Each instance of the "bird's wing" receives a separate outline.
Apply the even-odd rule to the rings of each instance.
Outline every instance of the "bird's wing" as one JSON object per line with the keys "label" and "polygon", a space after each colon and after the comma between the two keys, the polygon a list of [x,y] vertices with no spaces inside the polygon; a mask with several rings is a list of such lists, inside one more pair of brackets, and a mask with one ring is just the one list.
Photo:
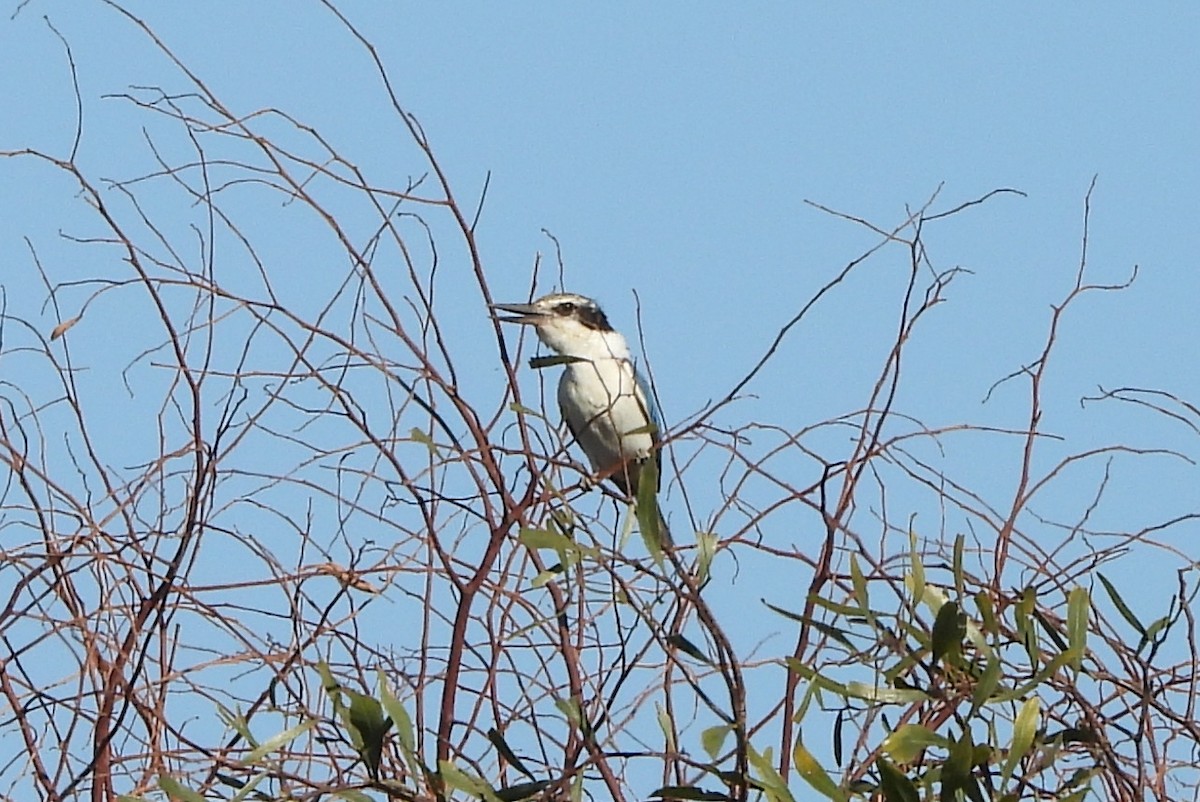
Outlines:
{"label": "bird's wing", "polygon": [[635,394],[644,415],[647,420],[653,423],[653,430],[651,434],[653,451],[658,479],[656,490],[661,489],[661,478],[662,452],[659,446],[662,434],[662,426],[661,417],[651,389],[633,363],[629,361],[628,366],[634,376]]}

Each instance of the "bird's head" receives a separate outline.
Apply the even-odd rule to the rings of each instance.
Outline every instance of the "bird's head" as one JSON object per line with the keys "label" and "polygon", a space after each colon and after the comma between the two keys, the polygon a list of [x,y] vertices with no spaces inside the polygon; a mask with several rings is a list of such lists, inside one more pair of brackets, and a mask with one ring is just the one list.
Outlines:
{"label": "bird's head", "polygon": [[591,359],[610,357],[627,358],[629,353],[622,337],[615,332],[597,303],[587,297],[570,293],[555,293],[525,304],[493,304],[492,308],[498,312],[509,313],[498,317],[501,321],[534,326],[540,340],[548,347],[560,355]]}

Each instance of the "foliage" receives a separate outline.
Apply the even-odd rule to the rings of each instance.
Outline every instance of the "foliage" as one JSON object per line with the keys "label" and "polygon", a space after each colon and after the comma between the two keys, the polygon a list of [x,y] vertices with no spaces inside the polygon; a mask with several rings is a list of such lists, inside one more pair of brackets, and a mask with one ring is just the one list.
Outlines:
{"label": "foliage", "polygon": [[[69,184],[62,197],[73,215],[60,238],[28,237],[28,283],[5,285],[0,351],[0,461],[5,467],[1,694],[6,704],[4,781],[15,797],[120,799],[769,799],[991,799],[1174,798],[1197,790],[1192,560],[1155,537],[1195,520],[1200,511],[1106,531],[1091,524],[1117,462],[1157,459],[1193,464],[1182,448],[1139,448],[1119,441],[1076,448],[1046,427],[1068,413],[1045,400],[1068,310],[1122,286],[1089,279],[1086,209],[1081,261],[1032,362],[996,383],[1028,391],[1021,424],[924,423],[902,409],[910,350],[938,342],[935,311],[966,271],[936,267],[926,248],[929,232],[1014,193],[1005,189],[944,209],[938,192],[890,226],[826,210],[871,232],[875,244],[835,270],[732,389],[665,431],[664,495],[628,503],[579,466],[540,384],[551,376],[524,368],[532,344],[509,340],[485,311],[495,298],[474,228],[481,212],[458,199],[425,131],[395,96],[383,63],[374,61],[415,177],[396,183],[370,174],[283,108],[231,109],[133,15],[116,6],[178,69],[160,88],[137,88],[118,98],[154,163],[143,174],[112,180],[70,150],[7,149],[2,161]],[[894,339],[862,354],[880,358],[851,411],[797,430],[750,418],[742,393],[775,364],[779,343],[849,289],[851,277],[882,261],[896,277]],[[1177,559],[1177,582],[1160,617],[1145,621],[1099,568],[1126,559]],[[1161,390],[1123,388],[1089,400],[1200,428],[1196,407]],[[1014,452],[1007,488],[958,476],[962,446]],[[1073,470],[1102,465],[1085,502],[1051,519],[1034,502],[1059,492],[1073,502]],[[335,16],[374,58],[372,45],[333,9]]]}

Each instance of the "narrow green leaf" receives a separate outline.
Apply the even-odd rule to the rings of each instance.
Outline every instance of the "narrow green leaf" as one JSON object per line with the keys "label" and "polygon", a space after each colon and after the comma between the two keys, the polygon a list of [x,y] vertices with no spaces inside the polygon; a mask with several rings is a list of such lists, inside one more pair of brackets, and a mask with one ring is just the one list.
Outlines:
{"label": "narrow green leaf", "polygon": [[1007,757],[1002,768],[1002,788],[1006,785],[1013,772],[1020,761],[1029,751],[1034,739],[1040,719],[1040,704],[1037,696],[1030,696],[1022,706],[1014,722],[1012,740]]}
{"label": "narrow green leaf", "polygon": [[976,605],[983,623],[983,628],[986,633],[995,636],[998,632],[998,627],[996,619],[994,606],[990,596],[985,590],[980,590],[975,595],[975,599]]}
{"label": "narrow green leaf", "polygon": [[438,761],[439,773],[443,781],[450,787],[491,802],[502,802],[493,788],[482,779],[464,771],[448,761]]}
{"label": "narrow green leaf", "polygon": [[379,701],[368,695],[348,689],[343,690],[351,700],[347,720],[352,737],[352,740],[364,762],[371,779],[377,779],[382,756],[384,738],[392,722],[384,716],[382,706]]}
{"label": "narrow green leaf", "polygon": [[843,728],[846,709],[842,708],[838,712],[835,718],[834,726],[832,736],[832,745],[834,756],[834,764],[840,769],[843,765]]}
{"label": "narrow green leaf", "polygon": [[917,759],[924,750],[931,747],[949,748],[951,742],[946,738],[919,724],[903,724],[884,738],[882,748],[887,754],[896,761],[902,763],[909,763]]}
{"label": "narrow green leaf", "polygon": [[531,780],[536,781],[536,777],[528,770],[520,759],[512,750],[508,745],[501,732],[495,728],[490,728],[487,733],[488,740],[490,741],[507,763]]}
{"label": "narrow green leaf", "polygon": [[919,603],[924,597],[926,585],[924,566],[917,548],[917,539],[915,531],[911,527],[910,521],[909,537],[910,541],[910,558],[911,566],[910,573],[906,578],[911,588],[914,602]]}
{"label": "narrow green leaf", "polygon": [[825,635],[834,639],[853,650],[854,645],[842,631],[830,625],[815,620],[806,616],[791,612],[785,609],[771,604],[763,600],[762,603],[771,610],[783,616],[809,626]]}
{"label": "narrow green leaf", "polygon": [[667,535],[663,530],[661,514],[657,502],[658,473],[657,460],[648,459],[641,463],[635,508],[635,512],[640,533],[650,556],[660,567],[663,563],[663,546]]}
{"label": "narrow green leaf", "polygon": [[845,792],[837,786],[829,775],[806,748],[798,738],[793,751],[793,762],[799,775],[816,791],[829,799],[842,801],[847,799]]}
{"label": "narrow green leaf", "polygon": [[699,585],[704,585],[708,580],[711,567],[720,539],[715,533],[707,532],[696,532],[697,550],[696,554],[697,566],[696,580]]}
{"label": "narrow green leaf", "polygon": [[972,693],[972,714],[978,711],[992,696],[999,685],[1001,675],[999,659],[992,653],[988,658],[984,668]]}
{"label": "narrow green leaf", "polygon": [[405,752],[410,753],[416,748],[414,728],[410,717],[405,707],[392,693],[382,670],[379,671],[379,681],[381,704],[391,720],[396,731],[399,744]]}
{"label": "narrow green leaf", "polygon": [[962,643],[966,633],[966,616],[961,612],[957,603],[952,601],[942,605],[937,614],[931,635],[931,649],[934,662],[940,661],[947,665],[957,664],[962,653]]}
{"label": "narrow green leaf", "polygon": [[760,753],[748,744],[747,749],[747,758],[751,767],[756,773],[756,779],[762,790],[772,802],[794,802],[794,798],[787,787],[787,785],[772,764],[772,751],[768,748],[765,753]]}
{"label": "narrow green leaf", "polygon": [[370,796],[354,788],[341,788],[333,793],[333,796],[340,798],[349,802],[375,802]]}
{"label": "narrow green leaf", "polygon": [[262,792],[257,791],[258,786],[268,779],[268,772],[261,772],[252,777],[248,782],[241,783],[240,789],[230,798],[230,802],[244,802],[247,798],[262,799],[269,798]]}
{"label": "narrow green leaf", "polygon": [[418,428],[414,427],[410,430],[410,439],[425,446],[432,455],[438,455],[439,451],[438,447],[431,436],[427,433]]}
{"label": "narrow green leaf", "polygon": [[1170,616],[1164,616],[1151,623],[1147,629],[1145,634],[1141,639],[1135,652],[1140,653],[1146,644],[1154,643],[1159,634],[1170,622]]}
{"label": "narrow green leaf", "polygon": [[532,781],[527,783],[520,783],[512,786],[496,789],[496,796],[503,802],[517,802],[531,797],[550,786],[550,781]]}
{"label": "narrow green leaf", "polygon": [[963,598],[965,594],[965,580],[963,562],[963,557],[965,537],[961,533],[956,536],[953,548],[953,574],[955,581],[955,586],[958,597]]}
{"label": "narrow green leaf", "polygon": [[183,785],[168,775],[161,775],[158,779],[158,784],[160,788],[170,796],[182,802],[205,802],[204,797],[197,792]]}
{"label": "narrow green leaf", "polygon": [[1105,589],[1107,594],[1114,605],[1122,616],[1139,634],[1144,635],[1147,631],[1132,611],[1126,604],[1121,596],[1107,578],[1102,574],[1097,572],[1096,576],[1098,577]]}
{"label": "narrow green leaf", "polygon": [[664,707],[660,704],[656,702],[656,717],[666,743],[666,751],[671,752],[675,752],[677,748],[674,732],[672,719]]}
{"label": "narrow green leaf", "polygon": [[908,704],[928,701],[929,695],[919,689],[901,688],[893,688],[870,685],[856,681],[848,681],[844,686],[847,696],[873,702],[882,703]]}
{"label": "narrow green leaf", "polygon": [[713,665],[711,658],[682,634],[675,634],[667,637],[667,643],[671,646],[680,650],[699,661],[707,665]]}
{"label": "narrow green leaf", "polygon": [[701,732],[700,739],[702,747],[708,755],[710,759],[715,761],[723,749],[724,743],[727,737],[732,730],[732,727],[728,725],[719,725],[707,728]]}
{"label": "narrow green leaf", "polygon": [[575,541],[561,534],[545,529],[521,529],[518,535],[518,541],[527,548],[536,549],[548,549],[563,553],[577,549],[578,545]]}
{"label": "narrow green leaf", "polygon": [[959,740],[952,745],[948,756],[942,767],[942,792],[941,797],[944,801],[953,792],[967,787],[973,765],[974,749],[969,728],[964,728]]}
{"label": "narrow green leaf", "polygon": [[310,719],[277,734],[269,738],[247,754],[243,760],[248,764],[255,763],[267,755],[272,753],[301,735],[312,729],[318,722],[314,719]]}
{"label": "narrow green leaf", "polygon": [[1067,628],[1069,649],[1073,656],[1072,666],[1077,672],[1081,667],[1086,648],[1090,602],[1088,591],[1082,587],[1074,587],[1068,595],[1068,607]]}
{"label": "narrow green leaf", "polygon": [[[851,618],[861,617],[863,613],[858,604],[842,604],[823,597],[819,594],[808,594],[805,599],[806,602],[810,602],[816,607],[827,610],[836,615]],[[798,619],[802,617],[797,615]]]}
{"label": "narrow green leaf", "polygon": [[880,786],[886,802],[920,802],[919,792],[913,782],[893,764],[881,756],[876,761],[876,765],[880,772],[881,784]]}
{"label": "narrow green leaf", "polygon": [[851,695],[845,685],[838,682],[821,674],[807,664],[789,656],[784,663],[793,671],[810,682],[812,687],[816,687],[845,697]]}
{"label": "narrow green leaf", "polygon": [[343,703],[341,696],[341,685],[333,676],[328,664],[323,661],[317,661],[315,668],[321,680],[323,689],[330,698],[336,713],[341,710]]}
{"label": "narrow green leaf", "polygon": [[994,695],[994,699],[1001,702],[1024,698],[1028,695],[1039,690],[1041,685],[1051,676],[1067,665],[1072,656],[1067,652],[1062,652],[1054,657],[1039,671],[1031,679],[1019,686],[1008,691],[999,692]]}
{"label": "narrow green leaf", "polygon": [[561,576],[563,572],[563,567],[560,562],[544,571],[540,572],[533,577],[530,584],[532,588],[541,588]]}
{"label": "narrow green leaf", "polygon": [[874,627],[874,615],[870,608],[868,587],[856,555],[852,553],[850,557],[850,573],[855,600],[859,607],[860,614],[864,616],[870,625]]}
{"label": "narrow green leaf", "polygon": [[572,698],[564,699],[555,699],[555,705],[564,715],[569,723],[581,731],[585,731],[583,713],[578,701]]}
{"label": "narrow green leaf", "polygon": [[235,713],[218,702],[218,714],[224,724],[232,729],[236,732],[253,748],[258,747],[258,742],[252,733],[249,728],[247,719],[240,713]]}
{"label": "narrow green leaf", "polygon": [[651,793],[651,798],[678,800],[695,800],[699,802],[732,802],[733,798],[726,793],[709,791],[693,786],[664,786]]}
{"label": "narrow green leaf", "polygon": [[543,416],[536,410],[513,401],[508,407],[509,410],[519,415],[534,417],[541,419]]}

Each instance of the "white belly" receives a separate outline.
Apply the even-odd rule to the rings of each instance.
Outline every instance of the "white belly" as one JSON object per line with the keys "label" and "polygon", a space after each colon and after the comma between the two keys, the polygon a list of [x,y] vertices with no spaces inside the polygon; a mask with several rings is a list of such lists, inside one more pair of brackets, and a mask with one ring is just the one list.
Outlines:
{"label": "white belly", "polygon": [[[646,428],[650,421],[649,408],[635,379],[632,364],[625,360],[605,359],[569,364],[559,382],[558,401],[568,424],[595,470],[599,472],[611,469],[623,462],[644,460],[653,451],[654,437]],[[614,474],[614,481],[623,488],[627,484]]]}

